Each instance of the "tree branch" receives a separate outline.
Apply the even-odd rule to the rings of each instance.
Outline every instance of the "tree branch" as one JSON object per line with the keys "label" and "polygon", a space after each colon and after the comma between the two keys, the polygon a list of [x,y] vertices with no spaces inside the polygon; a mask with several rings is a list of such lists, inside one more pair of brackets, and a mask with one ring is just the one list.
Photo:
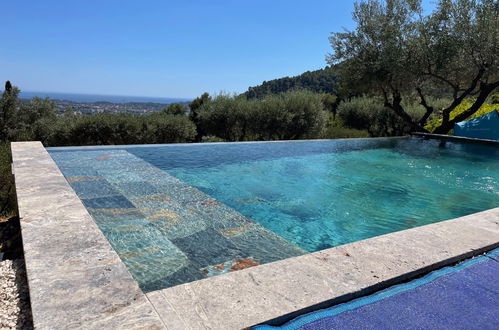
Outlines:
{"label": "tree branch", "polygon": [[384,99],[384,106],[391,109],[400,117],[407,123],[410,125],[412,130],[420,132],[429,132],[417,123],[415,123],[411,116],[406,112],[401,104],[402,98],[400,92],[391,86],[392,90],[393,100],[391,103],[388,97],[388,94],[385,89],[381,87],[383,93]]}
{"label": "tree branch", "polygon": [[455,100],[458,96],[458,93],[460,89],[458,84],[456,84],[452,82],[444,77],[439,75],[432,72],[430,67],[429,66],[427,75],[428,75],[444,82],[448,84],[453,90],[453,97]]}
{"label": "tree branch", "polygon": [[446,122],[442,122],[442,124],[434,130],[434,133],[439,134],[447,134],[454,126],[454,124],[465,120],[477,112],[484,103],[489,95],[497,88],[499,87],[499,81],[488,84],[483,82],[480,87],[480,93],[474,103],[469,108],[452,119]]}
{"label": "tree branch", "polygon": [[434,108],[428,104],[424,96],[420,87],[419,87],[416,89],[421,100],[420,104],[426,109],[426,111],[422,118],[420,119],[418,123],[420,126],[424,126],[430,115],[434,112]]}
{"label": "tree branch", "polygon": [[442,112],[443,119],[442,123],[444,124],[449,122],[450,116],[451,111],[463,101],[465,97],[466,97],[472,93],[485,72],[485,68],[481,67],[478,73],[472,81],[470,87],[463,91],[463,92],[459,97],[455,98],[449,107],[445,108]]}

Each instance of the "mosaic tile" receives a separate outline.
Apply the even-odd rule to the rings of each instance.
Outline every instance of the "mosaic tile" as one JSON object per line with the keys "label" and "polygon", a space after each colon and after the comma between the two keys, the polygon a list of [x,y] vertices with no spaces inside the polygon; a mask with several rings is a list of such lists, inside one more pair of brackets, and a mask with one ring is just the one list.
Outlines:
{"label": "mosaic tile", "polygon": [[130,197],[143,197],[155,194],[158,192],[154,186],[146,182],[142,181],[136,181],[132,182],[117,183],[113,185],[115,188],[128,198],[131,199]]}
{"label": "mosaic tile", "polygon": [[234,235],[226,235],[225,237],[241,251],[246,255],[252,256],[256,260],[261,263],[266,263],[284,259],[305,254],[306,252],[285,240],[279,236],[257,224],[256,224]]}
{"label": "mosaic tile", "polygon": [[173,176],[157,168],[153,167],[150,167],[146,170],[142,171],[140,175],[144,180],[149,182],[159,184],[159,185],[184,184],[180,180]]}
{"label": "mosaic tile", "polygon": [[139,206],[144,205],[145,208],[147,204],[148,203],[152,203],[157,202],[164,203],[173,202],[173,199],[169,196],[162,194],[151,194],[153,195],[138,196],[134,198],[133,199],[134,204]]}
{"label": "mosaic tile", "polygon": [[138,173],[129,172],[125,171],[114,165],[114,167],[106,168],[98,168],[98,172],[100,176],[104,177],[105,179],[111,183],[115,183],[138,182],[142,182],[143,180]]}
{"label": "mosaic tile", "polygon": [[208,229],[196,233],[190,236],[178,239],[172,240],[174,244],[188,256],[189,260],[200,269],[212,265],[221,263],[230,260],[241,257],[241,251],[232,243],[213,229]]}
{"label": "mosaic tile", "polygon": [[74,181],[70,182],[70,184],[77,194],[81,199],[86,199],[111,196],[120,194],[105,180],[95,180],[93,181]]}
{"label": "mosaic tile", "polygon": [[177,213],[182,211],[181,205],[177,202],[169,197],[160,198],[161,195],[152,195],[154,198],[141,197],[136,199],[131,198],[135,207],[139,209],[141,212],[147,216],[153,216],[164,210],[169,210],[173,212]]}
{"label": "mosaic tile", "polygon": [[151,281],[156,281],[172,275],[177,271],[185,267],[189,262],[188,257],[169,240],[157,231],[140,225],[118,226],[110,230],[103,231],[111,244],[125,264],[126,264],[134,278],[141,284]]}
{"label": "mosaic tile", "polygon": [[226,273],[240,270],[260,265],[257,261],[250,257],[248,258],[240,258],[232,260],[227,261],[223,263],[216,265],[209,266],[201,269],[201,273],[202,273],[208,277],[219,275]]}
{"label": "mosaic tile", "polygon": [[172,197],[174,199],[180,203],[185,203],[190,202],[210,200],[212,199],[210,196],[205,194],[197,189],[192,187],[185,184],[165,184],[163,181],[158,183],[152,183],[156,188],[160,192]]}
{"label": "mosaic tile", "polygon": [[170,239],[177,239],[189,236],[201,231],[206,230],[208,227],[203,218],[196,215],[183,212],[179,214],[169,210],[162,210],[148,217],[151,225],[155,227],[167,237]]}
{"label": "mosaic tile", "polygon": [[191,235],[199,231],[205,230],[208,226],[207,226],[204,218],[193,212],[184,208],[181,204],[164,195],[151,195],[151,199],[145,197],[136,199],[130,198],[133,204],[149,219],[150,223],[170,239],[180,238]]}
{"label": "mosaic tile", "polygon": [[94,158],[96,160],[107,160],[111,158],[111,155],[107,154],[102,154]]}
{"label": "mosaic tile", "polygon": [[206,276],[193,266],[189,265],[172,274],[161,279],[157,280],[148,280],[141,285],[142,291],[148,292],[157,290],[162,289],[166,287],[171,287],[173,286],[206,278]]}
{"label": "mosaic tile", "polygon": [[83,181],[95,181],[104,180],[104,178],[100,177],[93,176],[95,177],[87,176],[75,176],[71,177],[68,177],[66,178],[68,182],[72,182]]}
{"label": "mosaic tile", "polygon": [[75,177],[79,177],[83,176],[90,177],[100,177],[98,173],[94,168],[86,167],[72,167],[68,168],[61,168],[62,172],[66,178]]}
{"label": "mosaic tile", "polygon": [[255,223],[255,222],[223,204],[212,199],[203,201],[183,203],[184,208],[193,212],[207,220],[205,220],[210,227],[220,232],[234,230],[242,230],[242,227]]}
{"label": "mosaic tile", "polygon": [[94,217],[96,216],[98,217],[102,216],[103,217],[107,217],[110,219],[116,220],[117,219],[121,219],[126,216],[138,216],[143,217],[142,213],[140,213],[137,209],[131,208],[104,208],[102,209],[97,208],[93,209],[89,209]]}
{"label": "mosaic tile", "polygon": [[82,200],[84,204],[87,208],[101,209],[105,209],[105,208],[109,209],[130,208],[134,208],[134,206],[129,200],[119,194],[118,196],[103,197],[99,198],[85,199]]}
{"label": "mosaic tile", "polygon": [[[112,231],[114,227],[125,226],[141,226],[147,229],[148,226],[150,226],[149,220],[142,214],[135,209],[128,208],[130,209],[89,209],[90,213],[95,221],[103,232]],[[104,212],[107,210],[114,211],[111,213]],[[127,213],[122,211],[130,211]]]}

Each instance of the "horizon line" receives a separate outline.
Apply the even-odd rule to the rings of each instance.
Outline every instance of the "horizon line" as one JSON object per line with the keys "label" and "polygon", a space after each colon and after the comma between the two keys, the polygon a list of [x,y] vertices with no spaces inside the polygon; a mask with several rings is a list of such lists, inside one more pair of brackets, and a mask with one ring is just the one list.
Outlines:
{"label": "horizon line", "polygon": [[[192,100],[196,98],[197,97],[174,97],[156,96],[134,95],[112,94],[91,93],[85,92],[67,92],[45,91],[23,90],[21,90],[20,93],[36,93],[59,94],[64,94],[69,95],[74,94],[78,95],[97,96],[103,96],[126,97],[149,98],[173,99],[184,100]],[[4,92],[3,88],[0,92]]]}

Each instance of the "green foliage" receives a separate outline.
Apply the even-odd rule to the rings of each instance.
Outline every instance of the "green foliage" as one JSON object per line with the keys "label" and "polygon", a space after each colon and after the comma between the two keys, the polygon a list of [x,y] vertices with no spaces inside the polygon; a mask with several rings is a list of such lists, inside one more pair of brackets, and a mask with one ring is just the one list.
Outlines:
{"label": "green foliage", "polygon": [[204,92],[200,97],[198,97],[192,101],[189,105],[190,112],[189,113],[189,119],[196,125],[197,133],[195,140],[196,142],[200,142],[205,134],[205,133],[202,129],[199,122],[199,109],[202,105],[211,101],[211,97],[208,93]]}
{"label": "green foliage", "polygon": [[[371,97],[364,96],[353,98],[349,101],[341,103],[338,108],[338,117],[343,126],[350,128],[361,130],[367,130],[371,136],[394,136],[407,134],[411,131],[411,127],[390,109],[386,108],[383,104],[383,100],[378,97]],[[413,103],[408,103],[404,105],[409,114],[415,118],[419,117],[424,110],[421,106]]]}
{"label": "green foliage", "polygon": [[0,217],[8,216],[12,215],[12,214],[16,208],[16,198],[14,189],[14,180],[13,176],[11,172],[11,162],[10,143],[0,142]]}
{"label": "green foliage", "polygon": [[143,116],[124,114],[102,114],[86,116],[76,116],[72,117],[64,116],[58,117],[56,121],[45,118],[36,122],[32,127],[30,140],[40,140],[46,146],[83,145],[110,145],[183,142],[190,142],[194,137],[196,132],[194,126],[186,116],[182,116],[159,113]]}
{"label": "green foliage", "polygon": [[328,126],[323,136],[324,139],[329,139],[350,138],[367,138],[371,136],[367,130],[361,130],[330,125],[331,126]]}
{"label": "green foliage", "polygon": [[[489,104],[485,103],[472,115],[467,120],[482,116],[495,110],[499,110],[499,104]],[[450,120],[454,119],[458,115],[466,111],[474,103],[474,99],[466,99],[450,113]],[[442,124],[442,117],[436,117],[429,121],[425,128],[430,131],[433,131]]]}
{"label": "green foliage", "polygon": [[298,89],[303,89],[318,93],[334,93],[336,86],[336,75],[332,67],[327,67],[323,69],[312,71],[308,71],[300,75],[293,77],[286,77],[269,81],[264,81],[261,85],[254,87],[250,87],[246,93],[243,94],[250,98],[261,98],[267,95],[276,94]]}
{"label": "green foliage", "polygon": [[169,104],[163,111],[164,113],[172,115],[185,115],[186,111],[187,111],[186,107],[182,104],[178,103],[171,103],[173,104]]}
{"label": "green foliage", "polygon": [[305,91],[293,91],[275,95],[270,95],[260,99],[248,99],[242,96],[219,95],[210,102],[204,103],[199,109],[199,128],[208,135],[216,136],[228,141],[263,140],[281,140],[311,138],[317,138],[321,136],[326,125],[327,115],[322,104],[321,95]]}
{"label": "green foliage", "polygon": [[14,128],[16,124],[16,120],[17,102],[18,102],[17,98],[20,91],[17,87],[12,87],[11,83],[8,80],[5,84],[5,89],[0,100],[0,141],[5,141],[11,139],[15,134]]}
{"label": "green foliage", "polygon": [[211,98],[209,94],[205,92],[199,97],[198,97],[192,101],[189,105],[190,111],[193,112],[198,109],[205,103],[211,101]]}
{"label": "green foliage", "polygon": [[325,109],[333,114],[333,120],[336,116],[337,110],[337,108],[340,102],[340,100],[337,96],[327,93],[326,93],[322,95],[322,102],[324,106]]}
{"label": "green foliage", "polygon": [[[47,98],[44,99],[36,97],[27,102],[21,102],[18,107],[16,113],[16,122],[11,126],[16,140],[29,140],[39,121],[45,122],[49,124],[57,121],[57,115],[55,111],[55,103]],[[14,140],[14,137],[10,138]]]}
{"label": "green foliage", "polygon": [[[476,93],[475,104],[457,120],[465,119],[474,113],[492,92],[499,87],[499,5],[494,0],[440,0],[433,12],[427,15],[423,12],[420,0],[367,0],[356,3],[353,16],[357,25],[355,30],[331,34],[330,40],[333,52],[328,58],[328,63],[332,65],[342,63],[338,68],[339,79],[343,87],[352,92],[374,94],[383,97],[384,103],[388,106],[413,129],[421,130],[436,107],[428,99],[428,95],[435,95],[435,91],[446,91],[452,98],[446,106],[440,126],[434,129],[441,133],[450,130],[455,122],[446,115],[467,98]],[[420,118],[414,118],[408,113],[401,102],[407,98],[418,94],[426,110]]]}
{"label": "green foliage", "polygon": [[209,142],[213,143],[214,142],[224,142],[226,141],[218,137],[210,135],[211,136],[203,136],[201,142],[207,143]]}

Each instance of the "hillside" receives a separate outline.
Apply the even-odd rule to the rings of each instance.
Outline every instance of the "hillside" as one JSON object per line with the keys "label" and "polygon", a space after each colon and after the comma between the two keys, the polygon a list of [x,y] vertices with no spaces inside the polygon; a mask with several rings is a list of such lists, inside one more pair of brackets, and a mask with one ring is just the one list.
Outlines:
{"label": "hillside", "polygon": [[248,91],[243,94],[250,98],[260,98],[265,96],[265,95],[285,92],[294,89],[306,89],[314,92],[323,93],[334,93],[336,85],[336,76],[333,71],[333,67],[326,67],[326,68],[313,71],[308,71],[300,75],[292,77],[286,77],[263,82],[261,85],[253,87],[249,87]]}

